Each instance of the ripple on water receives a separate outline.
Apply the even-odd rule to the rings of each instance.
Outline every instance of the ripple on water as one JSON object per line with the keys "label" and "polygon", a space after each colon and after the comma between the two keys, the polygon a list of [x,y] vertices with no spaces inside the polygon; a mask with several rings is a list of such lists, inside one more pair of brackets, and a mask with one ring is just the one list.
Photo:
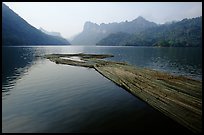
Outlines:
{"label": "ripple on water", "polygon": [[[111,131],[142,132],[178,132],[185,133],[186,130],[160,113],[151,108],[146,104],[93,70],[83,68],[64,65],[59,65],[40,58],[40,60],[32,65],[29,61],[34,61],[29,57],[36,53],[39,56],[50,53],[96,53],[111,54],[116,55],[110,60],[125,61],[136,66],[151,67],[171,72],[183,74],[202,75],[201,65],[198,65],[197,59],[183,64],[180,55],[185,55],[188,59],[188,60],[198,54],[196,53],[193,54],[189,53],[184,54],[180,53],[170,54],[172,53],[162,53],[165,49],[161,48],[153,49],[155,48],[119,47],[75,47],[41,47],[25,48],[22,53],[28,52],[29,55],[23,55],[11,63],[11,65],[5,65],[15,67],[12,73],[7,76],[2,86],[2,107],[2,128],[3,132],[101,132]],[[187,71],[185,65],[191,65],[188,63],[193,63],[194,67],[190,67]],[[179,71],[177,65],[183,65]],[[6,56],[9,54],[15,54],[8,52]],[[191,72],[188,71],[193,69],[196,69]],[[189,54],[190,58],[186,56]],[[23,59],[25,57],[28,59]]]}

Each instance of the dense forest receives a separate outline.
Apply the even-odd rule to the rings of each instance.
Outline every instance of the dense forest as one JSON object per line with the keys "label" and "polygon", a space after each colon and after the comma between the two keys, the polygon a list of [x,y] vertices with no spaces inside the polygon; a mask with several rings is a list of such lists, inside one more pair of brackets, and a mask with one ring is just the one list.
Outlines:
{"label": "dense forest", "polygon": [[166,24],[160,25],[156,27],[152,27],[138,33],[131,34],[119,32],[111,34],[97,43],[97,45],[108,45],[115,46],[119,45],[124,46],[152,46],[173,47],[198,47],[202,45],[202,17],[198,17],[196,18],[188,19],[184,19],[181,21],[177,22],[173,22],[169,24]]}

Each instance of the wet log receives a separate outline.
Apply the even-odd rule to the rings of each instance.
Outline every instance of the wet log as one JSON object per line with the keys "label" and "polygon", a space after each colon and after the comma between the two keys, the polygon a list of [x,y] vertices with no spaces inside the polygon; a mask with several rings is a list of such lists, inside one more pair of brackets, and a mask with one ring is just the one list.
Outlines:
{"label": "wet log", "polygon": [[[202,81],[196,80],[182,76],[177,76],[166,73],[144,68],[132,66],[126,63],[103,60],[100,60],[104,58],[113,57],[112,55],[108,55],[104,54],[100,55],[94,54],[51,54],[44,57],[54,62],[60,64],[65,64],[93,68],[101,74],[115,83],[121,87],[122,87],[134,95],[147,103],[153,107],[179,123],[189,129],[195,133],[199,133],[202,132]],[[61,59],[61,57],[71,57],[76,56],[80,57],[83,62],[64,59]]]}

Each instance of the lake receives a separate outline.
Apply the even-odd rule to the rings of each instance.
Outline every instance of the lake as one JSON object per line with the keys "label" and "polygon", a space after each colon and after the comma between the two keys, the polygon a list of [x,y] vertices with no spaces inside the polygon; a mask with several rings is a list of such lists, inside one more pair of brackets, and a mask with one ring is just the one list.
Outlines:
{"label": "lake", "polygon": [[150,106],[133,95],[104,77],[93,69],[57,64],[41,57],[36,57],[52,53],[85,53],[112,54],[115,56],[106,60],[110,60],[126,62],[132,65],[142,67],[149,68],[178,75],[183,75],[198,80],[202,80],[202,48],[165,48],[143,47],[122,47],[88,46],[63,46],[31,47],[2,47],[2,132],[33,132],[42,133],[47,132],[52,133],[59,132],[63,133],[70,132],[108,132],[163,133],[190,133],[190,131],[172,120]]}

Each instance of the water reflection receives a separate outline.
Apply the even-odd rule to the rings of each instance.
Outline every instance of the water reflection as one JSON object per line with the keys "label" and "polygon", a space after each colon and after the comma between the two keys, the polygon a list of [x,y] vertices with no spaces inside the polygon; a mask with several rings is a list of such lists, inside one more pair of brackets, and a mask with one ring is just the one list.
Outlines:
{"label": "water reflection", "polygon": [[161,71],[168,72],[172,74],[179,75],[183,75],[194,79],[201,80],[202,80],[202,49],[198,48],[162,48],[142,47],[120,47],[122,48],[116,47],[117,48],[112,47],[114,48],[104,48],[104,50],[100,48],[98,50],[106,52],[109,52],[115,56],[115,57],[110,58],[106,58],[108,59],[117,61],[128,62],[128,63],[136,66],[145,67]]}
{"label": "water reflection", "polygon": [[2,47],[2,88],[3,96],[8,95],[10,90],[15,86],[16,80],[21,79],[22,76],[27,73],[28,69],[32,66],[34,59],[33,50],[28,48],[22,48],[14,47],[16,48],[10,47]]}
{"label": "water reflection", "polygon": [[[5,132],[152,132],[156,133],[161,132],[180,132],[184,133],[189,131],[150,107],[145,103],[141,101],[99,74],[92,69],[63,65],[58,65],[48,60],[41,60],[45,62],[34,64],[30,69],[28,75],[24,76],[21,81],[17,81],[16,87],[11,92],[13,93],[5,100],[3,100],[2,109],[2,131]],[[178,129],[179,131],[171,130],[173,129]]]}
{"label": "water reflection", "polygon": [[[164,133],[168,132],[179,133],[177,132],[185,133],[189,131],[177,123],[166,117],[162,114],[148,106],[148,105],[116,85],[96,72],[92,69],[58,64],[34,56],[41,56],[45,54],[56,53],[93,53],[112,54],[116,56],[108,59],[119,61],[124,61],[130,64],[143,67],[148,67],[161,70],[165,70],[169,72],[183,73],[197,76],[202,75],[201,66],[202,59],[201,52],[195,49],[163,48],[129,47],[94,47],[70,46],[68,47],[9,47],[3,48],[2,63],[2,84],[3,97],[7,97],[2,102],[2,131],[5,132],[145,132]],[[7,94],[12,93],[8,96],[4,96]],[[177,66],[179,70],[177,72]]]}
{"label": "water reflection", "polygon": [[34,46],[31,46],[27,47],[2,47],[2,97],[6,97],[5,96],[10,94],[9,91],[13,89],[15,86],[16,82],[22,78],[23,76],[27,74],[30,68],[31,67],[37,63],[43,57],[35,57],[38,56],[43,56],[44,54],[59,53],[76,53],[83,52],[83,47],[78,47],[52,46],[40,46],[36,47]]}
{"label": "water reflection", "polygon": [[20,80],[24,74],[25,76],[31,66],[41,58],[36,56],[41,56],[45,54],[56,53],[95,53],[108,54],[112,54],[116,57],[108,58],[106,59],[117,61],[127,62],[133,65],[143,67],[147,67],[153,69],[167,72],[178,75],[182,75],[190,77],[195,79],[202,80],[202,49],[198,48],[161,48],[139,47],[99,47],[87,46],[89,47],[81,46],[72,46],[64,47],[55,46],[45,47],[2,47],[2,88],[3,96],[9,94],[8,91],[12,89],[15,85],[16,80]]}
{"label": "water reflection", "polygon": [[154,69],[171,73],[177,75],[182,75],[199,80],[202,80],[202,50],[199,48],[163,48],[162,51],[158,48],[158,50],[155,56],[151,57],[151,61],[149,65],[150,68]]}

